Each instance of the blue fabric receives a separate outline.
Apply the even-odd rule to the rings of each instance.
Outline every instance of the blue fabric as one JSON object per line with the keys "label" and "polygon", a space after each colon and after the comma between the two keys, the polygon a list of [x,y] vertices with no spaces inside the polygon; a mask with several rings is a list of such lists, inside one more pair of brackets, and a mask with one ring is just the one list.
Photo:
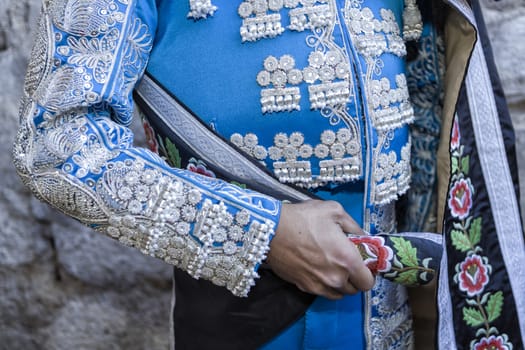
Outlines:
{"label": "blue fabric", "polygon": [[[301,95],[301,111],[262,114],[260,99],[261,88],[256,81],[257,73],[263,69],[263,62],[270,54],[278,58],[284,55],[291,55],[295,60],[295,67],[299,68],[308,67],[308,55],[313,49],[307,45],[307,38],[312,34],[308,31],[300,32],[287,32],[279,37],[252,42],[242,43],[239,33],[240,18],[237,13],[238,1],[213,1],[220,9],[210,20],[193,21],[186,18],[189,9],[187,1],[161,1],[159,9],[159,22],[156,39],[147,69],[149,73],[197,115],[227,139],[234,133],[246,134],[250,132],[257,133],[260,145],[272,146],[276,130],[288,133],[299,131],[303,133],[307,144],[314,145],[319,142],[320,130],[336,130],[344,126],[341,122],[335,125],[327,118],[320,117],[319,111],[310,108],[308,84],[299,84]],[[361,130],[365,128],[363,121],[359,116],[363,113],[360,99],[351,98],[346,106],[359,125]],[[336,42],[342,46],[343,34],[339,32],[333,35]],[[273,164],[268,158],[266,165],[269,169],[273,169]],[[166,57],[176,57],[177,61],[167,62]],[[360,96],[355,83],[353,96]],[[315,161],[312,165],[314,173],[318,173]],[[283,18],[288,17],[287,13],[283,10]]]}
{"label": "blue fabric", "polygon": [[[148,68],[148,72],[200,118],[228,140],[234,132],[243,135],[250,133],[256,134],[258,144],[269,150],[277,133],[289,135],[296,131],[304,135],[304,144],[318,145],[321,133],[327,130],[335,131],[349,126],[340,120],[330,118],[318,110],[312,109],[309,99],[309,84],[302,83],[298,86],[301,96],[300,111],[262,114],[260,100],[261,88],[255,78],[270,54],[277,58],[287,53],[295,59],[295,67],[301,69],[308,66],[308,56],[319,44],[319,49],[329,51],[333,45],[343,49],[348,58],[353,91],[345,107],[355,125],[361,156],[360,182],[353,185],[344,185],[316,190],[320,197],[340,202],[360,225],[373,234],[392,231],[394,226],[394,211],[382,205],[392,202],[399,193],[405,190],[409,175],[377,180],[379,173],[387,174],[401,167],[402,150],[408,143],[408,128],[405,121],[400,125],[379,130],[374,125],[367,93],[369,81],[388,77],[392,89],[397,75],[405,73],[405,62],[403,56],[387,51],[377,57],[366,57],[357,50],[343,20],[338,23],[330,34],[331,42],[323,44],[316,40],[310,31],[299,32],[288,30],[278,37],[251,42],[242,42],[238,31],[242,21],[237,12],[239,3],[226,0],[213,1],[220,8],[211,18],[196,21],[186,18],[189,9],[187,1],[159,1],[159,25]],[[364,348],[364,325],[362,296],[353,296],[337,302],[318,299],[301,320],[267,345],[269,349],[313,349]],[[385,296],[387,290],[397,293],[392,286],[379,291],[383,299],[377,304],[367,306],[366,312],[374,319],[396,319],[399,324],[388,325],[396,331],[408,316],[408,308],[392,303]],[[403,2],[396,0],[364,0],[358,7],[369,8],[376,18],[381,18],[381,9],[391,9],[401,29]],[[305,159],[311,166],[311,172],[316,176],[320,174],[320,159],[315,154]],[[344,0],[336,0],[338,18],[343,18]],[[367,329],[370,337],[391,330]],[[268,157],[262,160],[269,170],[273,170],[274,162]],[[395,344],[407,331],[401,330],[390,342]],[[281,13],[284,26],[289,12],[284,9]],[[390,194],[388,188],[397,187],[398,178],[404,181]],[[392,304],[392,309],[382,307],[382,303]],[[380,186],[387,189],[379,193]],[[395,164],[388,164],[393,157]]]}
{"label": "blue fabric", "polygon": [[[350,348],[355,349],[364,349],[365,339],[362,331],[363,319],[363,293],[351,296],[345,296],[342,300],[333,301],[319,296],[310,307],[305,315],[274,339],[259,349],[264,350],[278,350],[282,349],[293,350],[317,350],[321,349],[332,350],[346,350]],[[316,191],[316,195],[324,199],[335,200],[342,204],[347,212],[361,225],[363,221],[362,207],[364,186],[362,182],[358,182],[330,188],[326,188]]]}

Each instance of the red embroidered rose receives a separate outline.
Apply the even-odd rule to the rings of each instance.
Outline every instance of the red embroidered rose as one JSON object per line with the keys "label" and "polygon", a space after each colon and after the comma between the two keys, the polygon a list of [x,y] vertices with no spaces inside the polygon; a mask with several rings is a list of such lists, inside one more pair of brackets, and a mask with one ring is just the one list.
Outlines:
{"label": "red embroidered rose", "polygon": [[198,160],[194,158],[191,158],[187,166],[187,170],[202,175],[215,178],[216,176],[213,171],[207,169],[207,165],[201,160]]}
{"label": "red embroidered rose", "polygon": [[453,125],[451,139],[451,150],[455,150],[459,148],[460,144],[461,138],[458,120],[457,121],[457,116],[454,120]]}
{"label": "red embroidered rose", "polygon": [[472,187],[470,179],[461,179],[455,182],[449,193],[448,205],[451,211],[452,216],[457,218],[462,219],[466,218],[469,214],[470,210],[472,206]]}
{"label": "red embroidered rose", "polygon": [[488,338],[484,337],[479,342],[470,347],[475,350],[512,350],[512,345],[507,342],[506,336],[495,336],[493,335]]}
{"label": "red embroidered rose", "polygon": [[155,132],[154,130],[149,123],[145,120],[143,122],[143,128],[145,132],[146,139],[146,143],[149,149],[154,152],[158,154],[158,144],[156,138]]}
{"label": "red embroidered rose", "polygon": [[362,236],[350,236],[350,240],[357,246],[364,260],[365,265],[370,269],[373,274],[376,274],[380,272],[388,272],[391,268],[391,261],[393,257],[393,252],[391,248],[385,245],[384,237]]}
{"label": "red embroidered rose", "polygon": [[457,273],[456,277],[459,282],[459,289],[462,291],[467,293],[470,297],[475,296],[480,294],[489,281],[489,274],[490,265],[486,265],[481,257],[477,255],[473,255],[466,258],[466,260],[460,264],[459,268],[456,267],[458,273]]}

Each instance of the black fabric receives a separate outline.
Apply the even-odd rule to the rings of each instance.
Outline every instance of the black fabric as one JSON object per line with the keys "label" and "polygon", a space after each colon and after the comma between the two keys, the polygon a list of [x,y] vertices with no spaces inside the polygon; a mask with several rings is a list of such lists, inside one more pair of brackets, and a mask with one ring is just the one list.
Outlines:
{"label": "black fabric", "polygon": [[[225,287],[219,287],[205,280],[196,280],[180,269],[174,271],[175,283],[176,305],[174,312],[175,341],[177,350],[189,349],[193,350],[220,349],[255,349],[273,338],[303,315],[316,297],[301,291],[293,285],[281,279],[264,265],[259,270],[260,277],[246,298],[234,297]],[[199,158],[178,138],[169,125],[165,125],[136,93],[135,101],[161,140],[170,140],[175,145],[179,158],[180,164],[170,164],[185,169],[192,157]],[[296,199],[285,196],[275,188],[258,188],[255,184],[248,183],[243,185],[281,200],[296,202]],[[230,181],[234,180],[213,164],[207,164],[217,177]],[[252,160],[246,155],[247,162]],[[312,199],[315,195],[308,193]],[[176,97],[170,94],[177,101]]]}
{"label": "black fabric", "polygon": [[299,291],[295,286],[280,279],[270,270],[264,267],[259,270],[261,276],[247,298],[241,298],[235,297],[223,287],[218,287],[207,281],[194,279],[183,271],[175,269],[175,281],[176,305],[174,311],[175,344],[177,350],[200,350],[215,349],[244,350],[255,349],[264,344],[301,317],[312,302],[315,296]]}
{"label": "black fabric", "polygon": [[[463,154],[469,156],[468,167],[468,176],[473,187],[472,196],[472,209],[467,222],[472,218],[481,219],[481,240],[475,253],[487,258],[491,267],[490,276],[490,281],[483,290],[483,295],[494,295],[499,292],[503,292],[503,310],[501,316],[490,322],[490,326],[496,328],[499,334],[505,334],[516,349],[525,349],[520,333],[519,325],[515,318],[516,312],[515,301],[502,255],[491,207],[491,204],[478,154],[476,142],[484,142],[475,138],[472,122],[472,117],[465,85],[462,85],[457,105],[457,111]],[[448,205],[445,209],[444,231],[447,236],[447,252],[451,299],[453,307],[453,319],[457,346],[458,350],[473,348],[475,338],[479,340],[482,335],[479,330],[485,326],[472,327],[466,324],[464,310],[468,308],[473,309],[477,307],[468,304],[467,299],[476,299],[460,291],[453,281],[458,272],[457,267],[465,258],[465,254],[454,248],[450,238],[453,230],[457,228],[458,220],[453,218]],[[474,0],[473,7],[476,17],[480,38],[486,58],[496,102],[510,169],[513,176],[515,190],[518,195],[516,156],[514,142],[514,134],[507,106],[495,67],[489,42],[486,33],[478,2]],[[485,302],[484,308],[488,307]]]}
{"label": "black fabric", "polygon": [[[473,197],[472,217],[482,218],[482,240],[480,244],[482,248],[482,255],[487,257],[492,267],[492,273],[490,277],[490,282],[484,292],[493,294],[502,291],[504,298],[504,308],[503,315],[490,324],[498,329],[500,333],[506,334],[513,343],[515,349],[523,349],[520,333],[519,326],[515,319],[516,309],[514,298],[498,240],[490,202],[477,152],[471,121],[471,117],[464,85],[459,96],[457,110],[464,153],[470,155],[469,168],[470,166],[469,177],[474,188]],[[453,318],[456,334],[457,350],[470,349],[472,339],[480,338],[476,334],[477,328],[467,326],[464,320],[463,309],[471,307],[467,304],[465,294],[459,291],[456,285],[451,285],[450,291],[453,308]],[[447,253],[449,281],[457,274],[456,265],[465,259],[465,254],[458,251],[452,246],[451,240],[447,238]],[[444,230],[449,236],[454,227],[454,220],[451,216],[448,206],[445,211],[445,219]]]}

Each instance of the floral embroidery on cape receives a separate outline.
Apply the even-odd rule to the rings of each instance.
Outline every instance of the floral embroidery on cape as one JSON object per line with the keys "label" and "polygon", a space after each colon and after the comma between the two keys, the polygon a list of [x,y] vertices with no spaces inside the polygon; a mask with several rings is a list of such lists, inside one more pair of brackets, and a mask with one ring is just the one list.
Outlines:
{"label": "floral embroidery on cape", "polygon": [[451,168],[452,172],[451,185],[448,197],[448,207],[454,220],[451,235],[452,245],[457,251],[465,254],[464,260],[455,266],[454,282],[468,304],[462,308],[463,320],[467,326],[476,329],[476,338],[471,341],[470,348],[477,350],[493,349],[506,350],[512,350],[513,346],[506,334],[501,334],[493,324],[502,314],[504,300],[503,291],[488,291],[487,287],[491,281],[492,268],[489,258],[485,254],[480,245],[482,234],[482,217],[477,217],[471,212],[475,190],[469,177],[470,156],[464,154],[464,147],[461,143],[461,135],[457,115],[453,125],[451,143]]}

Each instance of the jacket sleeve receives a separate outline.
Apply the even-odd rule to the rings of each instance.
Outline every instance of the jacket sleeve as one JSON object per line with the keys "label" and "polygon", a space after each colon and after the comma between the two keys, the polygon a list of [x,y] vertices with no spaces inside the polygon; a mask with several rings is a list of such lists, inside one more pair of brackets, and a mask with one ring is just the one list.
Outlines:
{"label": "jacket sleeve", "polygon": [[133,107],[132,90],[144,71],[153,42],[156,23],[155,0],[56,0],[45,1],[26,79],[20,115],[20,126],[14,148],[14,163],[21,178],[37,197],[96,230],[144,253],[161,259],[186,271],[195,278],[203,278],[225,287],[237,296],[246,296],[256,277],[259,264],[264,259],[280,215],[281,203],[275,199],[231,185],[220,180],[208,178],[183,170],[171,168],[157,155],[145,149],[133,147],[133,134],[126,126],[131,120]]}

